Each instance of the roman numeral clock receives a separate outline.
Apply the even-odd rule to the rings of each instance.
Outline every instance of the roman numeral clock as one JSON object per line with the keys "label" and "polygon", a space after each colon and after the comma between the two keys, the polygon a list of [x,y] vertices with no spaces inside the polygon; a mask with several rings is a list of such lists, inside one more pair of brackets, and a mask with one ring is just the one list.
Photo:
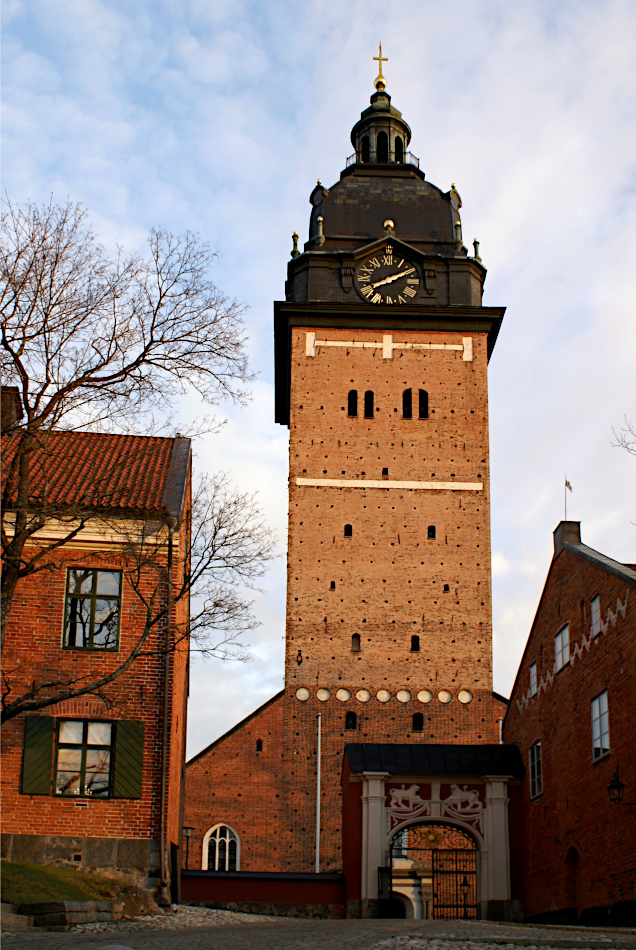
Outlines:
{"label": "roman numeral clock", "polygon": [[374,304],[407,304],[417,297],[420,287],[420,277],[417,266],[405,257],[393,255],[393,245],[388,243],[382,252],[361,262],[355,269],[354,282],[355,289],[364,300]]}

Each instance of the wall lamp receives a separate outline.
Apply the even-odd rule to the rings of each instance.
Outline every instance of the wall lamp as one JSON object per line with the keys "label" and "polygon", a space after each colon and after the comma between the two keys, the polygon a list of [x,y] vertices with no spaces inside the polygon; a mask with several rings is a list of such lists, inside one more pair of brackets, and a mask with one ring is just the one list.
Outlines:
{"label": "wall lamp", "polygon": [[183,826],[183,833],[185,837],[186,843],[185,869],[188,870],[189,850],[189,844],[190,838],[194,829],[192,826]]}
{"label": "wall lamp", "polygon": [[630,811],[634,808],[636,808],[636,802],[623,802],[623,797],[626,786],[620,779],[618,766],[607,787],[607,791],[611,802],[618,805],[625,804]]}

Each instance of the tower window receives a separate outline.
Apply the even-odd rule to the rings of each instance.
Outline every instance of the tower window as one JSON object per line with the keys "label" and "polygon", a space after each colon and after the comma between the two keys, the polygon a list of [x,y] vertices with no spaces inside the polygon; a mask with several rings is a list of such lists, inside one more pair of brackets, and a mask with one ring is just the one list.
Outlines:
{"label": "tower window", "polygon": [[352,525],[350,524],[345,524],[344,529],[344,537],[352,537],[353,531]]}
{"label": "tower window", "polygon": [[357,714],[353,711],[347,711],[345,717],[345,730],[355,730],[357,727]]}
{"label": "tower window", "polygon": [[361,639],[359,634],[353,634],[351,640],[351,648],[352,652],[360,652],[361,646]]}
{"label": "tower window", "polygon": [[374,395],[373,391],[366,391],[364,398],[364,418],[374,418]]}
{"label": "tower window", "polygon": [[260,753],[263,749],[263,744],[262,739],[257,739],[256,744],[256,751]]}
{"label": "tower window", "polygon": [[388,151],[388,137],[386,132],[382,131],[378,133],[376,141],[376,159],[378,163],[388,163],[389,158]]}
{"label": "tower window", "polygon": [[352,417],[356,417],[358,413],[358,394],[356,390],[351,390],[348,394],[348,416]]}
{"label": "tower window", "polygon": [[360,158],[362,163],[368,163],[370,159],[370,155],[369,136],[363,136],[361,140],[360,147]]}
{"label": "tower window", "polygon": [[428,540],[429,539],[435,539],[436,537],[436,526],[434,525],[429,525],[427,531]]}
{"label": "tower window", "polygon": [[428,419],[429,415],[428,398],[428,391],[421,389],[419,391],[419,419]]}
{"label": "tower window", "polygon": [[402,163],[404,160],[404,146],[402,138],[399,136],[395,136],[395,163]]}
{"label": "tower window", "polygon": [[450,588],[449,584],[444,584],[443,587],[443,592],[450,592]]}
{"label": "tower window", "polygon": [[420,652],[420,639],[419,635],[412,635],[411,640],[411,652]]}
{"label": "tower window", "polygon": [[412,732],[422,732],[424,727],[424,717],[422,713],[414,713],[412,719]]}
{"label": "tower window", "polygon": [[330,589],[333,590],[337,589],[336,588],[336,583],[335,581],[331,581],[330,585]]}
{"label": "tower window", "polygon": [[403,391],[402,402],[402,413],[404,419],[412,419],[412,391],[410,388]]}

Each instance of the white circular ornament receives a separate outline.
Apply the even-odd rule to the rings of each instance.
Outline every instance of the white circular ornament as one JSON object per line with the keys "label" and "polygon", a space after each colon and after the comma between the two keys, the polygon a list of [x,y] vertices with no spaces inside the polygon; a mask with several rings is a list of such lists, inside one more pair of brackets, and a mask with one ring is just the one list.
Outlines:
{"label": "white circular ornament", "polygon": [[472,693],[467,690],[460,690],[457,697],[459,702],[463,704],[468,704],[472,701],[473,697]]}
{"label": "white circular ornament", "polygon": [[356,694],[356,698],[359,702],[366,703],[371,699],[371,695],[369,691],[365,689],[360,689]]}
{"label": "white circular ornament", "polygon": [[311,695],[309,689],[302,687],[296,690],[296,697],[299,701],[304,702],[310,699]]}
{"label": "white circular ornament", "polygon": [[330,699],[331,694],[329,690],[325,688],[321,688],[317,691],[316,695],[319,701],[325,702]]}
{"label": "white circular ornament", "polygon": [[438,693],[438,699],[441,703],[446,704],[450,703],[452,700],[452,694],[447,690],[440,690]]}
{"label": "white circular ornament", "polygon": [[398,691],[396,695],[396,699],[401,703],[407,703],[412,699],[411,693],[407,690],[403,689]]}
{"label": "white circular ornament", "polygon": [[339,688],[336,693],[336,697],[340,702],[344,702],[348,701],[351,697],[350,691],[344,688]]}
{"label": "white circular ornament", "polygon": [[382,703],[386,703],[390,701],[391,697],[391,693],[385,689],[380,689],[376,694],[376,698]]}
{"label": "white circular ornament", "polygon": [[417,699],[422,703],[427,704],[431,702],[433,698],[433,693],[429,690],[426,689],[419,691],[417,695]]}

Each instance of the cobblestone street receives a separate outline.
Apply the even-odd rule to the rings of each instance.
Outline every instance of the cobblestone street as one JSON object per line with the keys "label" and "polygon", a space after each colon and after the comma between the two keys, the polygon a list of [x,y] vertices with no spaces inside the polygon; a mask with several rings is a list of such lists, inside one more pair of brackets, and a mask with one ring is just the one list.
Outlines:
{"label": "cobblestone street", "polygon": [[479,922],[447,922],[392,920],[307,920],[259,917],[201,908],[179,908],[179,913],[114,924],[86,924],[69,933],[3,934],[3,946],[8,950],[156,950],[515,950],[519,948],[556,948],[636,950],[636,930],[540,927]]}

